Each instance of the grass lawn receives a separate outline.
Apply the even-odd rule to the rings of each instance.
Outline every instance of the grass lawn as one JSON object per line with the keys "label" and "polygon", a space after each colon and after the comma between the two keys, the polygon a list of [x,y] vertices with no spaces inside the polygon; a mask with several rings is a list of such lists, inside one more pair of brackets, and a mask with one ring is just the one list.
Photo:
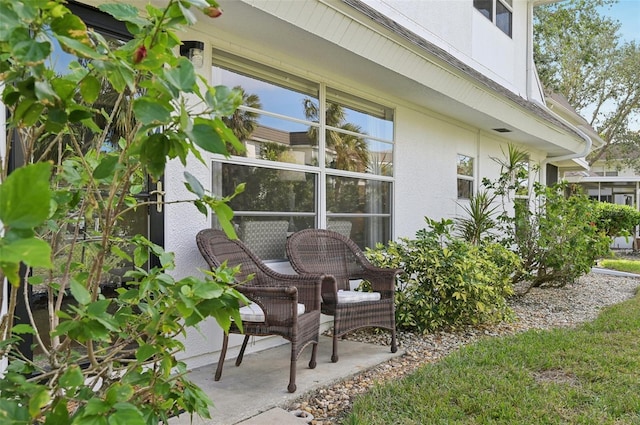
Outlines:
{"label": "grass lawn", "polygon": [[621,259],[606,259],[600,261],[599,265],[604,268],[627,272],[640,274],[640,261],[635,260]]}
{"label": "grass lawn", "polygon": [[407,378],[376,387],[354,401],[352,413],[343,421],[344,425],[438,424],[640,424],[640,295],[631,300],[605,309],[595,321],[574,329],[532,330],[514,336],[484,340],[476,344],[464,347],[437,363],[424,366]]}

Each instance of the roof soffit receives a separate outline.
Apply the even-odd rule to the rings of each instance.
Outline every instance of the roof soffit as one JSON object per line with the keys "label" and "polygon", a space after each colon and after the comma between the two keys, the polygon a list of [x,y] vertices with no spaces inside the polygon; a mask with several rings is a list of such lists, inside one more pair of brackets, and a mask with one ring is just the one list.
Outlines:
{"label": "roof soffit", "polygon": [[[364,86],[369,86],[484,130],[497,137],[525,144],[554,156],[581,151],[583,147],[582,139],[544,106],[526,100],[489,79],[444,51],[405,29],[406,34],[388,22],[359,0],[280,1],[250,0],[218,0],[224,11],[223,17],[215,20],[199,19],[194,30],[214,40],[226,33],[232,36],[234,43],[261,53],[272,51],[278,52],[289,66],[299,64],[301,69],[318,69],[319,74],[340,76]],[[509,128],[511,133],[495,133],[494,128]],[[134,4],[143,7],[142,0],[133,0]],[[94,0],[87,3],[101,3]],[[368,37],[368,43],[361,42]]]}

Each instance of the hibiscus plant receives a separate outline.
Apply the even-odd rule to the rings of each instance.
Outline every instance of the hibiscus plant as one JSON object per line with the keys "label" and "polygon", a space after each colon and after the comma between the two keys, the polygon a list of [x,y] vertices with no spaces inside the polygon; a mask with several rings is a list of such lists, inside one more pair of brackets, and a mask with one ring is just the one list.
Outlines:
{"label": "hibiscus plant", "polygon": [[[159,424],[181,411],[208,417],[211,400],[186,377],[186,365],[175,357],[184,347],[181,335],[211,316],[226,330],[233,318],[238,318],[238,306],[243,297],[231,287],[235,270],[222,267],[203,277],[173,278],[174,257],[136,230],[131,213],[161,201],[139,196],[162,176],[168,161],[203,160],[202,151],[227,154],[226,145],[242,151],[243,147],[221,119],[233,113],[241,101],[241,94],[225,87],[213,87],[197,74],[191,62],[178,54],[181,43],[175,32],[194,23],[198,14],[206,20],[222,13],[215,0],[169,0],[162,9],[149,5],[142,11],[127,3],[103,5],[99,8],[125,24],[132,39],[119,43],[87,27],[61,0],[0,1],[0,89],[7,114],[5,142],[0,148],[0,279],[5,291],[0,290],[0,424]],[[214,211],[222,227],[232,234],[230,201],[210,194],[192,175],[185,173],[184,183],[193,196],[191,200],[200,212]],[[125,264],[120,282],[108,292],[104,283],[113,269]],[[36,311],[31,294],[37,290],[46,305]],[[26,340],[32,340],[31,352],[38,352],[37,359],[20,348]],[[61,51],[69,58],[65,67],[55,55]],[[36,319],[37,312],[45,311],[45,321]]]}

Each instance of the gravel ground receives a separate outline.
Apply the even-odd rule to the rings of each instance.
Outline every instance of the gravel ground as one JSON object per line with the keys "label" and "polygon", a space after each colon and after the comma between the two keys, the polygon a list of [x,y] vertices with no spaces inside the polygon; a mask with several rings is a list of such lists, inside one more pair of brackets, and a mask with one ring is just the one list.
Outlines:
{"label": "gravel ground", "polygon": [[[350,409],[353,398],[366,391],[377,382],[383,382],[407,375],[423,364],[435,362],[460,347],[476,341],[480,338],[509,335],[531,329],[546,329],[554,327],[571,327],[581,323],[595,319],[602,308],[631,298],[640,284],[640,278],[620,277],[592,272],[575,283],[562,288],[534,288],[525,294],[512,297],[510,304],[516,315],[516,321],[510,323],[470,328],[455,332],[442,332],[426,335],[398,332],[399,349],[407,351],[403,355],[331,386],[304,395],[293,403],[283,408],[290,410],[299,410],[313,414],[312,425],[327,425],[338,424]],[[363,330],[347,335],[348,339],[385,345],[389,344],[389,333]]]}

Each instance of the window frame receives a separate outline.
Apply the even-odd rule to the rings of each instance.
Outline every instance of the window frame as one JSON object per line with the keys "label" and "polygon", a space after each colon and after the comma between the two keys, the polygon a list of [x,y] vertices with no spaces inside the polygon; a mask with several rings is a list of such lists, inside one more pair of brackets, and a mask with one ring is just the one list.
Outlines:
{"label": "window frame", "polygon": [[[473,3],[474,8],[505,34],[511,38],[513,37],[513,0],[474,0]],[[499,6],[508,15],[508,28],[504,28],[499,19],[500,14],[498,12]]]}
{"label": "window frame", "polygon": [[[240,109],[305,125],[317,128],[317,145],[313,146],[317,151],[316,163],[294,163],[240,156],[224,157],[220,155],[212,155],[213,164],[232,165],[242,165],[286,171],[301,172],[315,175],[315,193],[314,220],[316,228],[327,228],[330,221],[339,220],[360,221],[361,240],[353,239],[360,245],[370,245],[390,239],[393,232],[394,205],[393,200],[395,173],[393,166],[396,154],[395,125],[395,108],[386,105],[336,84],[327,84],[319,79],[310,80],[308,76],[303,77],[247,58],[240,58],[231,53],[214,48],[211,69],[214,84],[230,85],[225,79],[224,70],[269,84],[273,84],[302,94],[312,92],[310,84],[317,86],[317,101],[323,111],[331,102],[340,105],[349,113],[355,113],[355,117],[347,117],[347,122],[358,118],[359,113],[373,118],[373,127],[357,132],[327,123],[324,114],[319,114],[317,121],[306,121],[270,111],[264,104],[258,109],[241,106]],[[371,162],[364,170],[352,170],[332,168],[328,162],[330,153],[327,144],[327,133],[333,131],[360,138],[369,146],[382,147],[381,150],[369,150]],[[364,179],[362,201],[366,203],[372,198],[381,204],[369,211],[328,211],[327,203],[328,183],[333,178]],[[274,217],[309,216],[309,212],[299,213],[295,211],[244,211],[234,209],[234,216],[259,218]],[[382,182],[372,186],[380,188],[380,192],[372,191],[368,182]],[[383,127],[376,127],[376,122],[380,122]],[[214,180],[214,194],[216,188]],[[229,194],[219,193],[224,196]]]}
{"label": "window frame", "polygon": [[[456,174],[457,200],[468,200],[472,198],[475,194],[476,190],[476,160],[475,156],[469,155],[462,153],[458,153],[456,157]],[[463,174],[459,173],[461,157],[471,160],[471,175]],[[460,184],[462,181],[470,185],[469,197],[461,196]]]}

